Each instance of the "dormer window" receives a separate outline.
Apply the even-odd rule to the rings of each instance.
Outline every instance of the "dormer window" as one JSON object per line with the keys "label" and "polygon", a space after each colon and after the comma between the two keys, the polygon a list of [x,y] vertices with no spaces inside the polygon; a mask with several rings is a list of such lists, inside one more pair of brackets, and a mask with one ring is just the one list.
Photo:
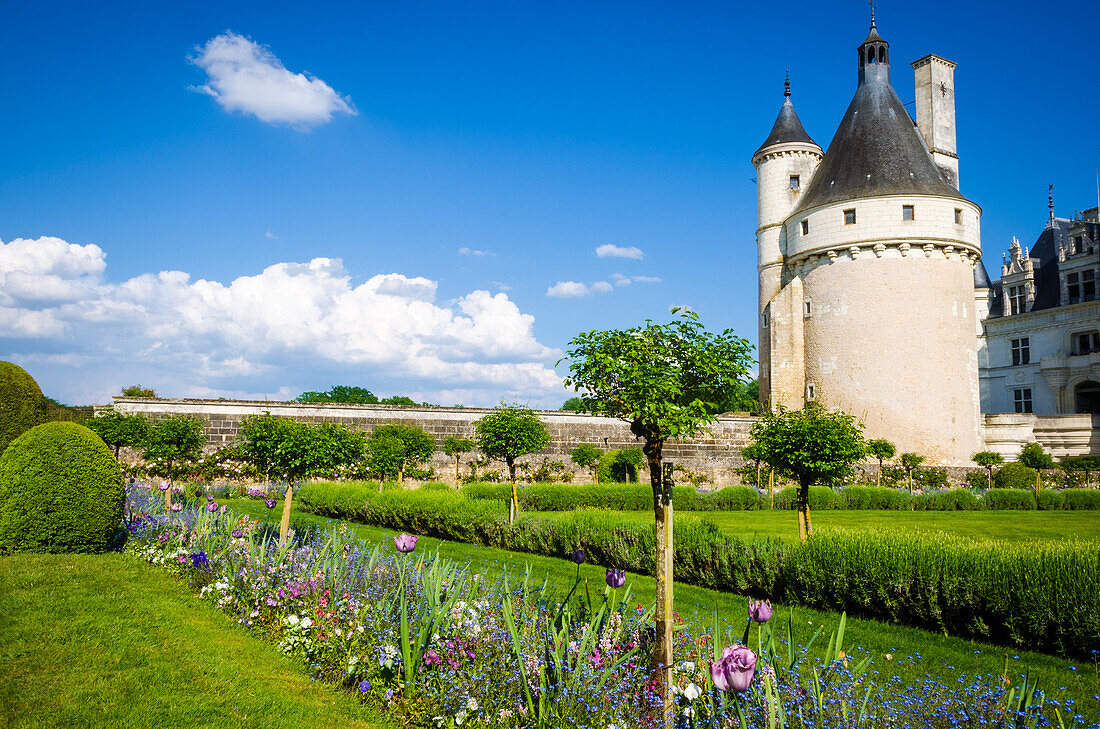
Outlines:
{"label": "dormer window", "polygon": [[1009,287],[1009,293],[1010,313],[1015,315],[1025,313],[1027,296],[1025,286],[1013,286]]}
{"label": "dormer window", "polygon": [[1082,253],[1083,236],[1079,236],[1074,237],[1073,244],[1073,251],[1072,251],[1074,255]]}
{"label": "dormer window", "polygon": [[800,189],[800,175],[791,175],[789,179],[789,186],[790,190],[795,191]]}

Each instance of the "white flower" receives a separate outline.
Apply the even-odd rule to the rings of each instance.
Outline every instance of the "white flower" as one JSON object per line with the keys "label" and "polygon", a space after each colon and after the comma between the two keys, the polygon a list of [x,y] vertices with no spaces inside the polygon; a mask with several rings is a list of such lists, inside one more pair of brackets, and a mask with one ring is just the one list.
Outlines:
{"label": "white flower", "polygon": [[464,709],[460,709],[455,716],[455,723],[460,726],[463,725],[468,715],[467,711]]}
{"label": "white flower", "polygon": [[684,661],[676,666],[675,670],[680,673],[685,674],[694,674],[696,669],[694,662],[690,661]]}
{"label": "white flower", "polygon": [[685,708],[683,713],[685,717],[689,718],[693,718],[695,714],[694,708],[689,706],[690,707]]}
{"label": "white flower", "polygon": [[684,696],[690,701],[693,701],[701,695],[702,691],[700,687],[693,683],[690,683],[683,691]]}
{"label": "white flower", "polygon": [[466,708],[470,711],[476,711],[479,709],[479,705],[475,698],[472,697],[467,700],[466,704]]}
{"label": "white flower", "polygon": [[312,621],[308,616],[301,621],[301,626],[306,629],[310,628],[312,624]]}
{"label": "white flower", "polygon": [[291,626],[296,626],[299,622],[298,616],[294,615],[289,615],[286,619],[287,624]]}
{"label": "white flower", "polygon": [[437,727],[443,727],[446,721],[445,717],[441,716],[435,716],[432,720]]}

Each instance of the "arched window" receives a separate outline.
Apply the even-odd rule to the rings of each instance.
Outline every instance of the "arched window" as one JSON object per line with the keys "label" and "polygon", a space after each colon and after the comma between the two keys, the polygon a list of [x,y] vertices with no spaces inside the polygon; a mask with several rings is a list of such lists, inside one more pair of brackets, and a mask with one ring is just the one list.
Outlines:
{"label": "arched window", "polygon": [[873,47],[869,47],[867,50],[867,61],[869,64],[875,62],[875,51]]}
{"label": "arched window", "polygon": [[1088,380],[1078,384],[1074,389],[1076,405],[1076,413],[1081,414],[1100,414],[1100,383]]}
{"label": "arched window", "polygon": [[879,62],[886,62],[886,50],[884,46],[879,46],[879,53],[878,58]]}

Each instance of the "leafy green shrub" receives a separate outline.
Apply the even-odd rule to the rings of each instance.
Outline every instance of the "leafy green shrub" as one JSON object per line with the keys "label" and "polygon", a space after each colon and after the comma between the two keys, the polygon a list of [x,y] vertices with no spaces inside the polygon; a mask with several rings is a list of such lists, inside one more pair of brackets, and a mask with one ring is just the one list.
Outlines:
{"label": "leafy green shrub", "polygon": [[[826,486],[814,486],[809,488],[809,506],[811,511],[818,510],[840,508],[842,502],[836,491]],[[798,486],[791,486],[783,489],[775,494],[775,508],[781,510],[797,508],[798,494]]]}
{"label": "leafy green shrub", "polygon": [[1018,456],[1018,461],[1025,466],[1038,470],[1051,469],[1055,467],[1055,463],[1052,456],[1044,451],[1043,447],[1037,442],[1030,442],[1025,445]]}
{"label": "leafy green shrub", "polygon": [[449,484],[440,482],[428,482],[421,485],[420,489],[424,491],[449,492],[454,490]]}
{"label": "leafy green shrub", "polygon": [[766,497],[762,497],[756,489],[746,486],[728,486],[718,491],[702,494],[700,501],[707,511],[730,511],[755,510],[763,508]]}
{"label": "leafy green shrub", "polygon": [[50,422],[32,428],[14,441],[0,458],[0,552],[94,552],[106,550],[121,532],[125,494],[121,468],[104,442],[85,426],[69,422]]}
{"label": "leafy green shrub", "polygon": [[1034,488],[1036,480],[1036,471],[1019,463],[1012,462],[1004,465],[994,476],[994,486],[998,489],[1025,489]]}
{"label": "leafy green shrub", "polygon": [[929,511],[947,511],[978,510],[982,509],[984,505],[973,492],[964,488],[958,488],[941,491],[936,491],[922,494],[914,497],[914,509]]}
{"label": "leafy green shrub", "polygon": [[[939,534],[899,534],[896,530],[852,533],[825,529],[804,543],[783,544],[766,538],[748,542],[725,535],[704,517],[677,520],[675,547],[676,579],[693,585],[834,611],[844,610],[892,622],[1024,648],[1036,648],[1082,657],[1100,647],[1094,616],[1100,613],[1100,543],[1067,541],[1034,543],[982,542]],[[624,523],[616,513],[596,510],[575,511],[550,518],[528,513],[509,526],[504,501],[468,499],[462,493],[376,492],[366,484],[311,483],[303,487],[298,498],[307,511],[440,538],[562,558],[580,546],[591,562],[649,575],[654,573],[655,538],[653,525]],[[1030,493],[1006,490],[1012,498]]]}
{"label": "leafy green shrub", "polygon": [[164,475],[176,477],[176,469],[197,461],[206,438],[203,429],[203,422],[199,417],[177,414],[156,422],[151,428],[145,439],[144,458],[151,461],[163,461],[170,465]]}
{"label": "leafy green shrub", "polygon": [[1069,510],[1100,510],[1100,491],[1093,489],[1065,489],[1062,493],[1064,497],[1064,504],[1063,508]]}
{"label": "leafy green shrub", "polygon": [[987,509],[994,510],[1004,510],[1008,509],[1031,510],[1037,509],[1034,492],[1014,489],[991,489],[984,494],[983,501]]}
{"label": "leafy green shrub", "polygon": [[1066,497],[1062,491],[1054,490],[1042,490],[1038,496],[1037,503],[1038,510],[1059,510],[1064,508]]}
{"label": "leafy green shrub", "polygon": [[639,482],[639,472],[645,464],[645,459],[640,448],[630,448],[626,449],[612,449],[602,454],[599,459],[598,478],[601,483],[626,483]]}
{"label": "leafy green shrub", "polygon": [[856,509],[897,510],[905,510],[910,508],[914,498],[907,493],[890,488],[851,486],[840,491],[840,496],[842,505],[837,508]]}
{"label": "leafy green shrub", "polygon": [[913,480],[922,490],[945,489],[949,488],[950,484],[948,478],[946,469],[937,467],[921,468],[915,470],[913,474]]}
{"label": "leafy green shrub", "polygon": [[14,363],[0,360],[0,454],[2,454],[9,444],[25,432],[45,421],[45,401],[38,385],[31,375]]}

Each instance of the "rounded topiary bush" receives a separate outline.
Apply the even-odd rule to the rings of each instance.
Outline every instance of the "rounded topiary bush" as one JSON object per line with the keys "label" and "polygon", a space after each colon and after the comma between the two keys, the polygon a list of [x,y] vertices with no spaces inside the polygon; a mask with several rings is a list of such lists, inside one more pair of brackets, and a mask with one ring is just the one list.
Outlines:
{"label": "rounded topiary bush", "polygon": [[45,401],[41,390],[33,377],[22,368],[12,362],[0,361],[0,453],[21,434],[43,422],[45,418]]}
{"label": "rounded topiary bush", "polygon": [[71,422],[51,422],[34,427],[13,441],[0,458],[0,552],[93,552],[105,550],[121,531],[125,498],[122,470],[106,444],[88,428]]}
{"label": "rounded topiary bush", "polygon": [[994,474],[994,486],[999,489],[1026,489],[1035,487],[1036,479],[1036,470],[1015,462],[1006,464]]}

